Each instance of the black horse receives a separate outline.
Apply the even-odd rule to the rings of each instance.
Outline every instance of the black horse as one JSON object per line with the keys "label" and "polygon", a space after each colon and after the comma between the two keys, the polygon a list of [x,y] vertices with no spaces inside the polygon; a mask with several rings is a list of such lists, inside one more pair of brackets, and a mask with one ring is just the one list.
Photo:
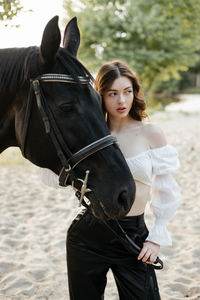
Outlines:
{"label": "black horse", "polygon": [[[0,152],[11,146],[18,146],[26,158],[37,166],[50,169],[60,175],[60,181],[62,185],[74,183],[76,188],[81,189],[81,178],[84,179],[85,173],[89,170],[87,197],[90,201],[94,214],[101,219],[111,218],[113,219],[122,217],[128,212],[134,200],[135,186],[130,172],[123,156],[110,133],[105,123],[99,102],[100,98],[91,85],[92,77],[85,67],[77,60],[76,56],[80,41],[80,35],[76,19],[72,19],[66,27],[64,35],[63,49],[60,45],[61,37],[58,25],[58,17],[56,16],[49,21],[44,30],[40,47],[0,49]],[[83,184],[82,190],[86,182],[82,180]]]}

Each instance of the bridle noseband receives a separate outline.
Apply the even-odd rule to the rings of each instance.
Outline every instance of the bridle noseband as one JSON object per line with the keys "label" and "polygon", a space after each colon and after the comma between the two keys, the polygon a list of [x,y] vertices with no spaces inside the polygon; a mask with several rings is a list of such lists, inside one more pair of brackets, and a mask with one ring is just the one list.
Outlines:
{"label": "bridle noseband", "polygon": [[[59,177],[59,184],[62,186],[66,186],[77,180],[83,182],[81,184],[85,186],[88,176],[83,180],[77,177],[73,169],[81,162],[88,157],[97,152],[103,149],[116,143],[116,138],[110,135],[108,135],[97,140],[86,146],[75,153],[71,153],[71,152],[63,137],[61,132],[57,125],[54,115],[46,99],[42,89],[39,82],[58,82],[71,83],[90,84],[90,80],[88,76],[78,76],[77,80],[70,75],[62,74],[44,74],[30,81],[31,83],[26,110],[22,140],[22,153],[25,158],[26,156],[25,152],[27,135],[29,125],[32,106],[33,98],[34,93],[35,95],[38,109],[39,109],[45,128],[45,132],[50,135],[52,141],[55,147],[58,156],[62,164],[62,168]],[[85,187],[84,189],[84,193],[90,190]],[[82,191],[82,198],[84,196]]]}

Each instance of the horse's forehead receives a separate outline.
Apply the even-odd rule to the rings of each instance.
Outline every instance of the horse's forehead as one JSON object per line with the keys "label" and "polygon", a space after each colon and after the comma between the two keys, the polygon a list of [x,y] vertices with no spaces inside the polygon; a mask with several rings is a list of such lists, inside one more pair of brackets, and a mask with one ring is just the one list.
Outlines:
{"label": "horse's forehead", "polygon": [[81,75],[82,71],[83,71],[81,65],[78,60],[70,55],[69,54],[64,48],[60,48],[59,52],[58,52],[56,57],[55,60],[54,68],[55,70],[58,69],[62,72],[66,74],[67,71],[68,75],[72,73],[70,72],[77,74],[77,75]]}
{"label": "horse's forehead", "polygon": [[42,85],[43,92],[46,96],[51,98],[53,102],[57,103],[64,102],[72,101],[77,102],[91,102],[91,99],[97,98],[95,94],[91,92],[94,89],[89,85],[91,84],[85,84],[83,85],[79,83],[75,83],[57,82],[43,82]]}

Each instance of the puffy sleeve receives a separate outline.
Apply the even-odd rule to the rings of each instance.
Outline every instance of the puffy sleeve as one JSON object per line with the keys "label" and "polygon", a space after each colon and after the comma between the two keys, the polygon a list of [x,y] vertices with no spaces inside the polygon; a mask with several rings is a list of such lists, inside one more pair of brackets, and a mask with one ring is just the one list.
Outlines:
{"label": "puffy sleeve", "polygon": [[171,145],[167,145],[162,147],[156,148],[150,150],[150,154],[152,162],[154,178],[153,179],[152,192],[152,196],[150,205],[155,217],[155,221],[153,226],[149,233],[147,240],[160,244],[162,246],[172,246],[172,241],[166,226],[168,221],[173,217],[181,199],[181,197],[178,185],[171,173],[175,172],[178,168],[180,164],[179,162],[177,150]]}
{"label": "puffy sleeve", "polygon": [[59,184],[59,176],[49,169],[45,168],[40,168],[39,171],[41,178],[42,182],[46,185],[51,187],[60,188],[62,187]]}

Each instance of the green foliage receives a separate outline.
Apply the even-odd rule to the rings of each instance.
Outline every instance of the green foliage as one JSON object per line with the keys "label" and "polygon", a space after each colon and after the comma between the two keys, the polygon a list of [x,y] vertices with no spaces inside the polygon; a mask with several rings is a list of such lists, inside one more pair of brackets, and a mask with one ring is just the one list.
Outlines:
{"label": "green foliage", "polygon": [[0,1],[0,20],[3,21],[11,20],[13,17],[17,15],[20,10],[21,12],[22,6],[20,4],[20,0],[2,0],[4,1]]}
{"label": "green foliage", "polygon": [[199,0],[138,0],[98,0],[94,1],[90,0],[80,0],[77,5],[73,0],[65,0],[64,5],[67,12],[70,17],[77,15],[82,37],[79,55],[80,59],[87,65],[90,70],[95,72],[100,65],[105,62],[116,59],[120,59],[126,62],[141,78],[146,91],[153,90],[156,82],[168,81],[171,78],[180,79],[179,71],[185,71],[197,61],[199,56],[198,51],[200,48],[200,36],[199,32],[200,24],[200,4]]}

